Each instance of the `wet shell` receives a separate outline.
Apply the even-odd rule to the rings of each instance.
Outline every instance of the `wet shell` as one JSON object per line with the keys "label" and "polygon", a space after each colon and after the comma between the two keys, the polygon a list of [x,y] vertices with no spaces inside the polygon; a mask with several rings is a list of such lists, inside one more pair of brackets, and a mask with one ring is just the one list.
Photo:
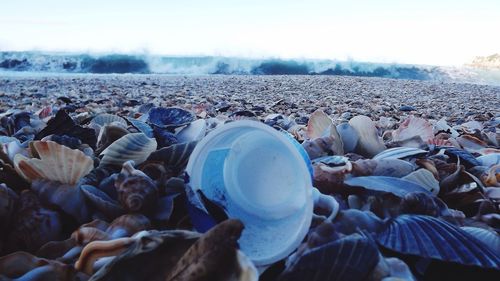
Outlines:
{"label": "wet shell", "polygon": [[414,165],[409,162],[398,159],[386,159],[376,160],[368,159],[366,160],[358,160],[352,163],[353,168],[351,173],[355,176],[384,176],[395,177],[399,178],[407,175],[413,172],[415,169]]}
{"label": "wet shell", "polygon": [[499,234],[495,233],[495,232],[480,228],[474,227],[462,227],[460,228],[476,238],[477,239],[482,242],[490,249],[495,253],[498,255],[496,256],[500,255],[500,238]]}
{"label": "wet shell", "polygon": [[477,138],[470,135],[463,135],[461,136],[456,138],[456,141],[459,143],[461,147],[470,152],[476,152],[481,150],[487,147],[487,144],[483,141]]}
{"label": "wet shell", "polygon": [[436,195],[438,194],[440,189],[439,182],[436,180],[431,172],[425,169],[420,169],[412,173],[402,178],[405,180],[411,181],[425,188],[431,192],[432,194]]}
{"label": "wet shell", "polygon": [[429,193],[429,191],[421,186],[415,183],[410,181],[392,177],[378,176],[366,176],[364,177],[353,177],[345,180],[344,182],[347,186],[356,187],[362,187],[368,190],[379,192],[386,192],[391,193],[399,197],[403,197],[407,194],[411,192],[420,192]]}
{"label": "wet shell", "polygon": [[358,153],[364,156],[372,157],[377,154],[386,149],[385,145],[381,139],[377,134],[377,130],[373,121],[369,117],[360,115],[354,117],[349,121],[349,125],[355,130],[359,137],[359,140],[355,150]]}
{"label": "wet shell", "polygon": [[409,147],[396,147],[394,148],[386,149],[373,157],[374,160],[385,159],[402,159],[408,157],[422,155],[424,155],[428,153],[427,151],[421,149]]}
{"label": "wet shell", "polygon": [[80,187],[82,192],[87,199],[93,207],[102,213],[107,217],[113,219],[125,213],[125,209],[115,200],[110,197],[106,193],[91,185],[81,185]]}
{"label": "wet shell", "polygon": [[128,176],[124,174],[119,174],[115,182],[115,186],[118,194],[118,200],[123,208],[130,212],[141,212],[149,214],[154,211],[158,197],[158,191],[155,184],[153,182],[149,177],[141,176]]}
{"label": "wet shell", "polygon": [[105,114],[100,114],[93,118],[91,122],[92,123],[102,126],[113,123],[114,122],[119,123],[125,126],[126,128],[127,124],[127,123],[125,119],[117,115],[104,113]]}
{"label": "wet shell", "polygon": [[102,128],[101,128],[99,133],[96,152],[97,156],[99,154],[115,141],[128,134],[129,132],[124,128],[120,126],[112,125],[106,125]]}
{"label": "wet shell", "polygon": [[132,133],[124,136],[114,142],[101,153],[103,157],[99,165],[121,165],[125,162],[129,160],[133,160],[137,164],[144,162],[152,152],[156,150],[157,144],[156,140],[149,138],[142,133]]}
{"label": "wet shell", "polygon": [[158,150],[154,152],[148,157],[147,161],[160,162],[164,163],[165,166],[180,168],[184,168],[187,163],[192,152],[196,146],[197,142],[194,141],[192,142],[176,144]]}
{"label": "wet shell", "polygon": [[148,137],[152,138],[154,137],[153,133],[153,129],[148,124],[143,121],[136,119],[131,118],[127,118],[127,119],[132,125],[135,128],[146,135]]}
{"label": "wet shell", "polygon": [[491,166],[500,164],[500,153],[491,153],[493,154],[489,154],[481,156],[477,158],[476,158],[480,163],[483,166]]}
{"label": "wet shell", "polygon": [[280,281],[309,280],[321,281],[326,280],[364,280],[376,265],[379,260],[379,253],[376,244],[367,238],[356,235],[351,235],[347,237],[321,246],[313,249],[303,255],[292,265],[283,272],[279,279]]}
{"label": "wet shell", "polygon": [[18,153],[14,160],[15,167],[19,174],[29,181],[37,179],[46,179],[72,185],[76,184],[79,180],[93,169],[93,160],[82,152],[78,150],[74,150],[51,141],[36,141],[32,143],[32,153],[40,157],[40,159],[34,158],[28,158]]}
{"label": "wet shell", "polygon": [[149,110],[148,122],[156,126],[164,128],[171,127],[177,127],[189,124],[190,123],[195,120],[194,114],[186,110],[179,108],[173,107],[167,108],[157,107]]}
{"label": "wet shell", "polygon": [[432,125],[426,120],[421,118],[411,116],[400,124],[399,128],[394,131],[392,135],[393,135],[393,141],[401,141],[413,138],[418,136],[425,142],[426,142],[434,137]]}
{"label": "wet shell", "polygon": [[9,223],[14,212],[14,208],[16,203],[18,199],[18,195],[4,184],[0,184],[0,230],[2,234],[7,231],[5,228]]}
{"label": "wet shell", "polygon": [[444,221],[429,216],[411,215],[402,215],[393,220],[385,230],[378,235],[377,242],[382,246],[393,251],[404,254],[450,262],[467,265],[496,269],[500,266],[500,258],[494,253],[489,248],[466,232]]}

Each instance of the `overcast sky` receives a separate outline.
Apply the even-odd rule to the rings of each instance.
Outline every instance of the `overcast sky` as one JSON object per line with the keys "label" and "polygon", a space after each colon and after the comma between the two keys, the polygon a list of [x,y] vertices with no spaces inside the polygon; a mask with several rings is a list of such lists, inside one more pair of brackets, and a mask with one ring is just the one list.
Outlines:
{"label": "overcast sky", "polygon": [[379,62],[389,62],[444,65],[459,65],[470,61],[474,56],[500,53],[500,0],[449,1],[445,0],[258,0],[156,0],[119,1],[93,0],[0,0],[0,50],[30,50],[88,52],[135,52],[172,55],[212,55],[258,57],[346,59]]}

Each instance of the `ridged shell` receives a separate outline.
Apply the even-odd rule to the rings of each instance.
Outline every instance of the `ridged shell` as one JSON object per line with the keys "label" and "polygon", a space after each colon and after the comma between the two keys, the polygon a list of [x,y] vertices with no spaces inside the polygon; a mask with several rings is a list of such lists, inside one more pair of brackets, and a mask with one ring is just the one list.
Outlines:
{"label": "ridged shell", "polygon": [[325,113],[321,110],[315,110],[310,116],[308,121],[306,134],[309,139],[314,139],[325,136],[329,135],[331,126],[334,126],[332,119]]}
{"label": "ridged shell", "polygon": [[132,133],[134,134],[129,134],[122,137],[113,143],[100,154],[104,156],[103,157],[99,165],[121,165],[125,162],[129,160],[133,160],[137,164],[144,162],[152,152],[156,150],[157,145],[156,140],[149,138],[142,133]]}
{"label": "ridged shell", "polygon": [[143,121],[136,119],[131,118],[127,118],[127,119],[132,125],[134,127],[138,130],[143,133],[147,136],[151,138],[155,137],[154,136],[153,133],[153,129],[148,124]]}
{"label": "ridged shell", "polygon": [[429,153],[426,151],[421,149],[409,147],[397,147],[393,148],[387,149],[379,153],[373,157],[374,160],[385,159],[400,159],[412,156],[423,155]]}
{"label": "ridged shell", "polygon": [[149,109],[148,117],[148,121],[152,124],[156,126],[164,128],[171,127],[177,127],[189,124],[190,123],[195,120],[194,114],[188,111],[181,108],[173,107],[167,108],[158,107]]}
{"label": "ridged shell", "polygon": [[377,130],[373,121],[367,116],[360,115],[354,117],[349,121],[349,125],[355,130],[359,137],[359,140],[355,151],[360,154],[364,156],[372,157],[377,154],[386,149],[385,145],[381,139],[377,134]]}
{"label": "ridged shell", "polygon": [[118,194],[118,200],[123,208],[129,212],[152,213],[156,207],[156,201],[158,198],[158,191],[156,186],[150,178],[145,176],[129,176],[122,173],[118,175],[118,176],[115,182],[115,186]]}
{"label": "ridged shell", "polygon": [[336,126],[338,134],[339,134],[342,140],[344,152],[346,153],[351,152],[353,152],[357,145],[359,140],[359,137],[357,133],[352,126],[351,127],[348,123],[344,123]]}
{"label": "ridged shell", "polygon": [[368,190],[379,192],[388,192],[393,194],[399,197],[403,197],[407,194],[411,192],[421,192],[430,193],[426,189],[421,186],[410,181],[392,177],[376,176],[368,176],[364,177],[353,177],[345,180],[344,183],[345,184],[352,187],[362,187]]}
{"label": "ridged shell", "polygon": [[125,213],[124,209],[118,202],[107,195],[106,193],[91,185],[81,185],[80,187],[83,193],[90,203],[96,209],[102,213],[107,217],[113,219]]}
{"label": "ridged shell", "polygon": [[19,174],[29,181],[37,179],[46,179],[72,185],[76,184],[79,180],[93,169],[93,160],[82,152],[78,150],[74,150],[51,141],[34,141],[32,144],[32,153],[38,155],[41,159],[33,158],[28,158],[18,153],[14,160],[15,167]]}
{"label": "ridged shell", "polygon": [[356,235],[353,235],[334,241],[313,249],[301,256],[291,267],[286,269],[279,279],[281,281],[307,280],[316,281],[324,281],[344,280],[351,281],[364,280],[376,265],[379,259],[379,253],[376,244],[367,238]]}
{"label": "ridged shell", "polygon": [[411,181],[429,190],[432,194],[436,195],[438,194],[440,189],[439,182],[436,180],[431,172],[425,169],[420,169],[402,178],[405,180]]}
{"label": "ridged shell", "polygon": [[400,124],[399,128],[393,132],[393,141],[401,141],[405,140],[410,139],[417,136],[421,138],[425,142],[426,142],[434,137],[432,125],[426,120],[421,118],[411,116]]}
{"label": "ridged shell", "polygon": [[500,256],[500,235],[497,233],[485,229],[474,227],[462,227],[460,228],[476,238],[477,239],[482,242],[498,256]]}
{"label": "ridged shell", "polygon": [[129,133],[126,129],[120,126],[112,125],[104,125],[100,130],[98,138],[96,153],[97,155],[99,154],[115,141]]}
{"label": "ridged shell", "polygon": [[404,254],[433,259],[465,265],[478,266],[484,268],[498,269],[500,266],[500,257],[493,253],[489,248],[466,232],[455,226],[447,222],[429,216],[409,215],[402,215],[393,220],[385,230],[378,235],[377,242],[382,246],[393,251]]}
{"label": "ridged shell", "polygon": [[105,114],[100,114],[93,118],[91,122],[99,125],[102,126],[115,122],[125,125],[123,126],[127,126],[127,123],[125,119],[117,115],[104,113]]}
{"label": "ridged shell", "polygon": [[147,161],[151,161],[160,162],[164,163],[165,166],[168,166],[180,168],[184,167],[187,163],[192,152],[196,146],[197,142],[191,142],[185,143],[175,144],[158,150],[154,152],[148,157]]}

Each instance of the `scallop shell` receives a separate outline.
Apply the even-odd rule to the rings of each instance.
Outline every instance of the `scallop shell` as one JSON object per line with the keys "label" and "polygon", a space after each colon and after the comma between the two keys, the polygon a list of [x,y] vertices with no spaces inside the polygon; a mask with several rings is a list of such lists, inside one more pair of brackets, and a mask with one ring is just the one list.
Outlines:
{"label": "scallop shell", "polygon": [[325,113],[321,110],[318,109],[311,114],[308,121],[306,134],[309,139],[314,139],[330,135],[330,130],[331,126],[334,126],[332,119]]}
{"label": "scallop shell", "polygon": [[368,190],[379,192],[386,192],[391,193],[399,197],[403,197],[407,194],[411,192],[422,192],[429,193],[429,191],[421,186],[415,183],[410,181],[392,177],[378,176],[366,176],[364,177],[353,177],[345,180],[344,182],[347,186],[356,187],[362,187]]}
{"label": "scallop shell", "polygon": [[460,228],[476,238],[477,239],[482,242],[490,249],[499,256],[500,254],[500,238],[499,234],[482,228],[474,227],[462,227]]}
{"label": "scallop shell", "polygon": [[468,233],[449,223],[429,216],[411,215],[402,215],[393,220],[384,231],[377,236],[377,242],[383,247],[399,253],[449,262],[486,268],[498,269],[500,266],[500,257],[495,254],[485,245],[477,240]]}
{"label": "scallop shell", "polygon": [[72,185],[76,184],[79,180],[93,169],[93,160],[82,152],[78,150],[74,150],[51,141],[34,141],[32,144],[32,153],[40,157],[40,159],[34,158],[28,158],[18,153],[13,161],[17,172],[30,182],[36,179],[46,179]]}
{"label": "scallop shell", "polygon": [[393,135],[393,141],[401,141],[413,138],[418,136],[425,142],[426,142],[434,137],[432,125],[426,120],[421,118],[411,116],[400,124],[399,128],[394,131],[392,135]]}
{"label": "scallop shell", "polygon": [[156,126],[164,128],[173,127],[177,127],[189,124],[190,123],[195,120],[194,114],[188,111],[181,108],[174,107],[166,108],[159,107],[155,107],[150,109],[148,115],[148,122]]}
{"label": "scallop shell", "polygon": [[297,259],[295,263],[286,268],[278,280],[283,281],[306,280],[365,280],[379,261],[379,253],[377,247],[374,242],[367,238],[356,235],[351,235],[344,238],[334,241],[313,249],[307,252]]}
{"label": "scallop shell", "polygon": [[436,180],[431,172],[425,169],[420,169],[402,178],[405,180],[411,181],[425,188],[433,194],[436,195],[438,194],[440,189],[439,182]]}
{"label": "scallop shell", "polygon": [[402,159],[408,157],[414,156],[423,155],[428,153],[429,152],[421,149],[409,147],[395,147],[393,148],[387,149],[379,153],[373,157],[374,160],[385,159]]}
{"label": "scallop shell", "polygon": [[113,122],[119,123],[125,126],[126,128],[127,124],[127,123],[125,119],[117,115],[104,113],[105,114],[100,114],[94,117],[91,121],[91,123],[98,124],[96,125],[104,126],[108,124],[115,123]]}
{"label": "scallop shell", "polygon": [[156,140],[149,138],[142,133],[133,133],[124,136],[114,142],[101,153],[103,157],[99,165],[121,165],[125,162],[129,160],[133,160],[137,164],[144,162],[152,152],[156,150],[157,144]]}
{"label": "scallop shell", "polygon": [[377,154],[386,149],[386,148],[380,137],[377,134],[377,130],[373,121],[367,116],[360,115],[354,117],[349,121],[349,125],[355,130],[359,137],[359,140],[357,145],[355,151],[356,152],[364,156],[372,157]]}

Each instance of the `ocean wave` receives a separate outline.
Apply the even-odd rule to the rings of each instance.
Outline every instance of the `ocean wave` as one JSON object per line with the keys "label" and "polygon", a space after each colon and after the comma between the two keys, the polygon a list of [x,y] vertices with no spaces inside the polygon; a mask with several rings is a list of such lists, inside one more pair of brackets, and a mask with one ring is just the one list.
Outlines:
{"label": "ocean wave", "polygon": [[[422,66],[398,64],[386,64],[349,61],[293,59],[288,60],[280,59],[255,59],[210,56],[188,57],[113,54],[98,55],[90,54],[47,53],[39,52],[0,52],[0,70],[15,72],[44,73],[120,73],[151,74],[170,74],[191,75],[210,74],[233,75],[334,75],[422,80],[445,81],[458,81],[463,80],[469,82],[475,78],[467,72],[432,66]],[[493,82],[499,85],[500,77],[495,76]],[[467,73],[461,76],[456,73]]]}

